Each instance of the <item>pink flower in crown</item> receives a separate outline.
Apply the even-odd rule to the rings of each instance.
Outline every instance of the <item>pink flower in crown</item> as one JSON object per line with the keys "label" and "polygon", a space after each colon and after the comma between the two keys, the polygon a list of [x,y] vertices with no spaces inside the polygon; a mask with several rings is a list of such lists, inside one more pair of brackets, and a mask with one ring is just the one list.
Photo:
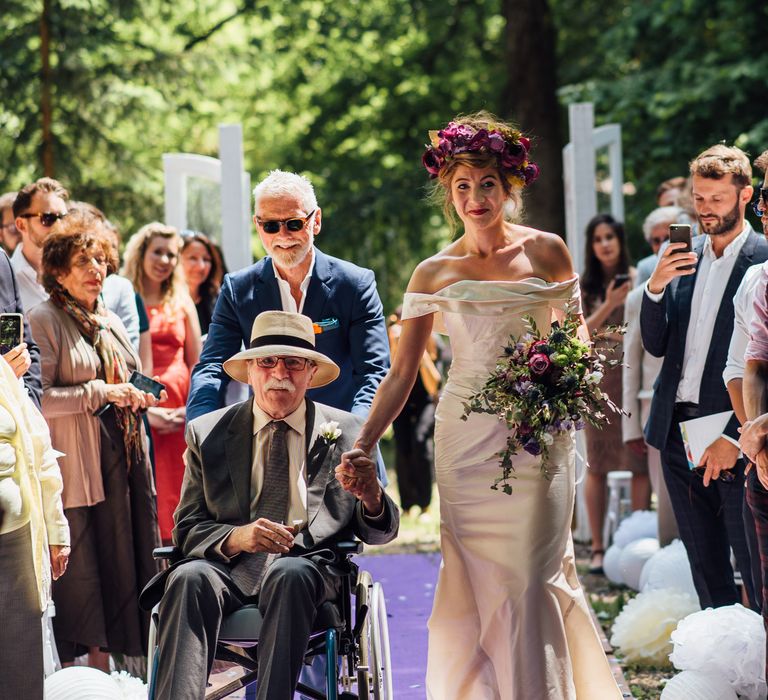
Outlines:
{"label": "pink flower in crown", "polygon": [[523,145],[519,143],[514,143],[512,144],[507,144],[507,147],[501,157],[501,163],[502,167],[509,169],[517,168],[525,162],[527,155],[527,151]]}
{"label": "pink flower in crown", "polygon": [[432,178],[437,177],[440,169],[444,163],[444,159],[440,156],[434,148],[428,148],[424,153],[422,157],[422,163]]}
{"label": "pink flower in crown", "polygon": [[488,146],[490,151],[495,153],[499,153],[503,151],[505,146],[505,142],[503,136],[498,132],[494,131],[489,134],[488,139]]}
{"label": "pink flower in crown", "polygon": [[525,182],[526,186],[530,184],[535,181],[538,177],[540,171],[538,167],[535,163],[529,163],[523,170],[523,175]]}

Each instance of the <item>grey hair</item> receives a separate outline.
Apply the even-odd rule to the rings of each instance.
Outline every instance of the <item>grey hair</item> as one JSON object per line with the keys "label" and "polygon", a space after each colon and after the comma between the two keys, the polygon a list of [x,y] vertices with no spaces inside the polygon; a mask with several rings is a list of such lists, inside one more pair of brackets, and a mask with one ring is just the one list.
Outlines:
{"label": "grey hair", "polygon": [[684,212],[683,208],[676,206],[667,206],[654,209],[645,219],[642,227],[643,233],[647,241],[650,242],[652,229],[660,224],[669,223],[678,223],[678,219]]}
{"label": "grey hair", "polygon": [[312,185],[308,178],[299,174],[278,170],[273,170],[253,189],[254,205],[254,212],[258,211],[260,200],[264,197],[297,197],[308,214],[318,207],[316,196]]}

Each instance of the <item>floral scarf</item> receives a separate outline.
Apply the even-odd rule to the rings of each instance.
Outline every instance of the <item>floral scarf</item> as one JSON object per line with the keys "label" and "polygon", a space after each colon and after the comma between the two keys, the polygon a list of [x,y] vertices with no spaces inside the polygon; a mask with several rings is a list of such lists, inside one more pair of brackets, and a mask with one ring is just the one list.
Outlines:
{"label": "floral scarf", "polygon": [[[93,311],[89,311],[77,301],[63,288],[58,287],[50,293],[50,300],[69,315],[75,322],[82,335],[88,340],[97,352],[101,360],[100,376],[109,384],[127,383],[129,376],[128,369],[124,358],[110,329],[108,315],[100,296]],[[129,472],[133,465],[137,465],[144,461],[144,451],[141,436],[141,421],[130,408],[113,405],[117,424],[123,436]]]}

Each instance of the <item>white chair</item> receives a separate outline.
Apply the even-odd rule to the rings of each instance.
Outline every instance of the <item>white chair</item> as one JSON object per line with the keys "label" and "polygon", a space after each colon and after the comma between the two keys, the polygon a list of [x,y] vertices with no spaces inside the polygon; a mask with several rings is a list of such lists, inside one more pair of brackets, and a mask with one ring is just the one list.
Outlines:
{"label": "white chair", "polygon": [[603,542],[606,549],[610,546],[614,535],[621,521],[631,513],[631,493],[632,471],[612,471],[607,474],[608,499],[605,519],[603,526]]}

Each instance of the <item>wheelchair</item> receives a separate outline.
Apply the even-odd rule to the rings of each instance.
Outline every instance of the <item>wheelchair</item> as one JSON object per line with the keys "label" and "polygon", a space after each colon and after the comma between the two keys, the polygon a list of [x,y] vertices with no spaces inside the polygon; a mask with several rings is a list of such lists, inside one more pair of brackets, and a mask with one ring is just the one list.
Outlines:
{"label": "wheelchair", "polygon": [[[310,663],[314,657],[322,656],[326,658],[325,689],[319,690],[299,681],[295,692],[313,700],[393,700],[389,634],[385,599],[381,584],[373,581],[369,573],[358,569],[351,556],[362,552],[363,542],[335,542],[333,548],[312,553],[327,555],[341,578],[341,594],[338,601],[324,603],[319,609],[305,658]],[[258,637],[262,619],[257,605],[246,605],[223,619],[215,653],[215,659],[237,664],[245,669],[245,674],[218,688],[208,690],[205,700],[220,700],[257,680],[257,661]],[[152,609],[149,636],[147,672],[148,700],[161,700],[155,697],[155,679],[158,660],[158,638],[159,604]],[[162,547],[154,550],[153,557],[175,561],[181,555],[176,547]]]}

